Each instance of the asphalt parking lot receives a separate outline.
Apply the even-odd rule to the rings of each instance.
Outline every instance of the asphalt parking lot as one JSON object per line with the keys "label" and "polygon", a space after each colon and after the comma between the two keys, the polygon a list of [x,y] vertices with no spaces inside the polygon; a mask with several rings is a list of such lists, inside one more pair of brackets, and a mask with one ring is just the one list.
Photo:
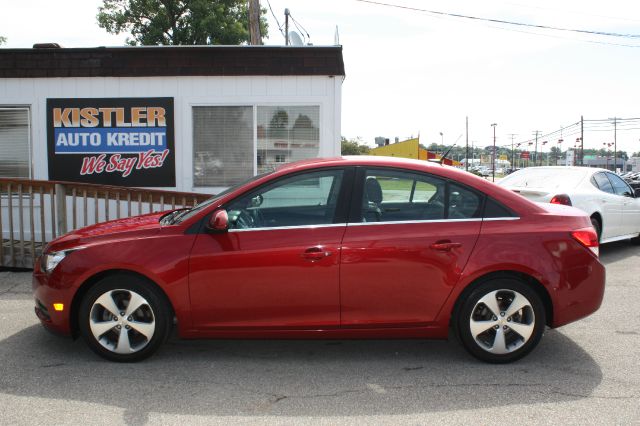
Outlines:
{"label": "asphalt parking lot", "polygon": [[601,257],[607,268],[607,287],[602,308],[593,316],[557,330],[548,330],[538,348],[526,358],[513,364],[500,366],[484,364],[472,359],[457,343],[409,340],[381,341],[170,341],[155,357],[138,364],[113,364],[98,358],[79,341],[75,342],[49,334],[39,324],[33,312],[29,273],[0,272],[0,424],[294,424],[555,424],[640,424],[640,247],[621,242],[601,247]]}

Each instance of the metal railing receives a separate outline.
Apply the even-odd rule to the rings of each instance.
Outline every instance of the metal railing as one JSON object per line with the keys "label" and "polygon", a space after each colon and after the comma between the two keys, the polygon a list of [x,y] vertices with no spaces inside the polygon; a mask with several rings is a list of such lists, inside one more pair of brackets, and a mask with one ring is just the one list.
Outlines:
{"label": "metal railing", "polygon": [[104,221],[129,217],[147,213],[192,206],[207,199],[211,195],[191,193],[66,182],[0,178],[0,266],[31,268],[35,260],[41,253],[47,242],[70,231]]}

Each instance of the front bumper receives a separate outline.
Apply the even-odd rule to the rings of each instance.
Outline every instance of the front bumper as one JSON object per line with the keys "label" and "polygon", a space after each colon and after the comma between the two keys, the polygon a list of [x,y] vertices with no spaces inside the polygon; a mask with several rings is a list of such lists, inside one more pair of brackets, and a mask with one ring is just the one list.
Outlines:
{"label": "front bumper", "polygon": [[[55,276],[43,273],[40,269],[37,261],[32,278],[32,287],[35,305],[34,310],[37,317],[46,328],[56,333],[69,336],[71,335],[70,318],[70,314],[72,298],[72,293],[70,287],[62,286]],[[54,304],[62,304],[63,310],[55,310]]]}

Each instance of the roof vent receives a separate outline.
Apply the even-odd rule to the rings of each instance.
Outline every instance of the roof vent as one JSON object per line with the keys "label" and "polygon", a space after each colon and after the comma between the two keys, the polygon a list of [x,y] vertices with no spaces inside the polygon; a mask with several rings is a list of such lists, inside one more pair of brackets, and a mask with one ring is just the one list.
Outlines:
{"label": "roof vent", "polygon": [[60,44],[56,43],[37,43],[33,45],[34,50],[35,49],[57,49],[61,48]]}

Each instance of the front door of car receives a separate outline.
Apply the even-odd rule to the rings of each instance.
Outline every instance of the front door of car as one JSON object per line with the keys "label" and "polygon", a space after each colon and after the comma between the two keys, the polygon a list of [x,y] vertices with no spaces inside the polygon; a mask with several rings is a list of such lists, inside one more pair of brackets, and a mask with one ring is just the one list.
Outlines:
{"label": "front door of car", "polygon": [[191,253],[189,283],[194,326],[199,329],[244,328],[292,328],[338,327],[339,323],[339,277],[340,245],[345,229],[346,213],[342,207],[346,182],[350,179],[350,169],[332,169],[307,172],[280,179],[241,196],[225,205],[229,218],[230,230],[221,234],[204,233],[198,235]]}
{"label": "front door of car", "polygon": [[482,199],[479,194],[467,188],[431,175],[386,169],[359,170],[360,190],[355,190],[354,199],[361,200],[352,211],[343,242],[341,271],[341,325],[348,327],[383,327],[423,325],[433,321],[462,273],[480,232]]}
{"label": "front door of car", "polygon": [[640,199],[636,198],[634,194],[634,190],[620,177],[612,173],[605,173],[611,182],[615,193],[619,196],[622,202],[621,234],[625,235],[634,234],[638,234],[640,231]]}
{"label": "front door of car", "polygon": [[593,175],[593,179],[600,191],[596,196],[597,201],[602,209],[602,221],[601,240],[605,240],[610,238],[614,238],[624,234],[622,223],[622,214],[624,207],[624,198],[616,194],[606,172],[598,172]]}

